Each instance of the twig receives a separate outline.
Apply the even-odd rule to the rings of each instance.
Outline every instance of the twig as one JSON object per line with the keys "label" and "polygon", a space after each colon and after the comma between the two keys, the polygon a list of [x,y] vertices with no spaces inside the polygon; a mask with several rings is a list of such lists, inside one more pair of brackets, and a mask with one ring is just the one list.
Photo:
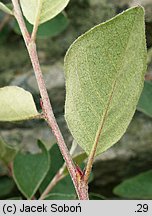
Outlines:
{"label": "twig", "polygon": [[32,64],[35,74],[38,85],[42,100],[43,104],[43,112],[45,116],[45,118],[52,131],[57,139],[58,145],[65,161],[70,174],[75,187],[76,191],[78,195],[79,199],[83,200],[88,199],[88,191],[84,184],[80,184],[77,178],[75,166],[69,152],[59,128],[55,118],[46,88],[42,73],[39,62],[37,54],[36,46],[35,41],[31,40],[31,38],[29,34],[25,25],[18,0],[12,0],[12,1],[14,8],[14,14],[17,20],[19,25],[26,45]]}
{"label": "twig", "polygon": [[[65,177],[64,172],[64,171],[66,167],[66,163],[63,164],[63,165],[59,170],[50,183],[41,195],[39,199],[41,200],[41,199],[43,200],[46,196],[53,188],[59,181]],[[72,146],[70,150],[70,155],[72,156],[73,153],[75,149],[75,145],[72,144]]]}
{"label": "twig", "polygon": [[54,177],[47,187],[41,195],[39,199],[40,200],[41,200],[45,199],[46,195],[48,195],[50,192],[59,181],[64,178],[64,176],[60,171],[59,169],[59,171]]}

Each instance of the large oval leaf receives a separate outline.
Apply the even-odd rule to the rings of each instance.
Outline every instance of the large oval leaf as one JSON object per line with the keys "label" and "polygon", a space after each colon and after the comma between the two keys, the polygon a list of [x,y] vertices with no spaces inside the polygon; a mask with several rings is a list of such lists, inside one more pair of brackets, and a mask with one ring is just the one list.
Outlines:
{"label": "large oval leaf", "polygon": [[38,18],[38,20],[39,24],[43,23],[53,18],[63,10],[67,5],[69,1],[70,0],[20,0],[20,2],[22,9],[24,15],[29,22],[34,25]]}
{"label": "large oval leaf", "polygon": [[13,173],[14,179],[17,185],[20,190],[24,195],[26,197],[29,199],[33,198],[32,197],[36,192],[38,188],[42,182],[46,175],[48,171],[50,163],[50,158],[46,148],[45,147],[41,141],[38,142],[41,152],[36,154],[28,154],[18,153],[18,154],[15,159],[13,165]]}
{"label": "large oval leaf", "polygon": [[143,87],[144,77],[146,69],[146,47],[144,21],[144,12],[142,7],[135,7],[126,11],[107,22],[99,25],[95,27],[77,39],[72,45],[68,51],[65,60],[66,92],[65,115],[69,127],[75,140],[88,154],[95,149],[95,147],[98,143],[96,154],[103,152],[119,140],[125,131],[132,118],[136,108],[137,103]]}
{"label": "large oval leaf", "polygon": [[16,121],[29,119],[34,118],[39,115],[38,111],[37,110],[32,96],[30,92],[26,91],[23,89],[19,87],[15,86],[9,86],[1,88],[0,89],[0,103],[1,107],[0,112],[0,121]]}

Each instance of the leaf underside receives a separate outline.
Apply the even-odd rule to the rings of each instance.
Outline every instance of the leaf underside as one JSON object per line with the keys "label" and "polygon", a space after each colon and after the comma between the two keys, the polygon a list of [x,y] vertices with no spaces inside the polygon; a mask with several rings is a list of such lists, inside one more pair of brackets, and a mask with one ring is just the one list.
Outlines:
{"label": "leaf underside", "polygon": [[65,117],[72,135],[76,141],[88,154],[95,149],[98,143],[96,155],[101,153],[110,147],[119,140],[124,133],[134,114],[139,97],[143,88],[144,76],[146,69],[146,46],[145,37],[144,12],[142,7],[136,7],[128,10],[117,16],[109,21],[95,27],[77,39],[68,50],[65,59],[66,95],[65,112]]}
{"label": "leaf underside", "polygon": [[[66,7],[69,2],[69,0],[33,0],[20,0],[20,2],[22,9],[24,15],[29,22],[34,25],[38,18],[39,24],[41,24],[53,18],[57,15]],[[39,15],[39,16],[36,15],[40,14]]]}
{"label": "leaf underside", "polygon": [[19,87],[15,86],[5,86],[7,87],[0,88],[0,103],[1,107],[0,112],[0,121],[17,121],[29,119],[34,118],[39,115],[38,111],[37,110],[32,96],[30,92],[26,91],[23,89]]}
{"label": "leaf underside", "polygon": [[152,179],[152,170],[150,170],[139,174],[138,175],[128,179],[123,182],[117,186],[116,187],[114,190],[114,193],[117,195],[121,197],[133,199],[152,199],[152,189],[151,185]]}

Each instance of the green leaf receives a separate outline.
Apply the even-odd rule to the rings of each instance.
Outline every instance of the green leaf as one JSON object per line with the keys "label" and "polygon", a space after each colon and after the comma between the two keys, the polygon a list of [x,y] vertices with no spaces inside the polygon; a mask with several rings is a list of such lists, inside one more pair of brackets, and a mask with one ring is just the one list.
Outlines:
{"label": "green leaf", "polygon": [[[81,165],[84,160],[88,157],[86,153],[82,152],[83,153],[79,153],[79,154],[74,156],[73,159],[73,161],[76,163],[74,164]],[[68,171],[66,166],[63,172],[63,173],[65,176],[70,173]]]}
{"label": "green leaf", "polygon": [[140,99],[138,103],[137,108],[140,112],[141,111],[147,115],[151,117],[152,117],[152,82],[146,82],[145,80],[144,88],[140,97]]}
{"label": "green leaf", "polygon": [[12,191],[15,186],[15,184],[13,180],[11,178],[7,177],[3,177],[1,178],[0,179],[0,197],[3,197],[9,195]]}
{"label": "green leaf", "polygon": [[15,86],[8,86],[6,87],[0,88],[0,102],[1,106],[0,113],[0,121],[16,121],[29,119],[34,118],[39,115],[38,110],[37,112],[36,107],[32,96],[30,92],[26,91],[23,89],[19,87]]}
{"label": "green leaf", "polygon": [[[54,144],[50,150],[50,154],[51,160],[50,168],[47,174],[47,175],[41,185],[39,189],[40,193],[42,193],[46,188],[50,182],[57,173],[62,166],[63,166],[64,162],[63,158],[61,154],[57,144]],[[63,172],[64,176],[64,179],[63,179],[59,182],[57,184],[52,190],[51,193],[52,195],[52,192],[57,193],[70,194],[74,194],[75,192],[75,190],[73,184],[71,180],[71,177],[67,174],[69,174],[67,169],[66,166]],[[74,156],[74,160],[76,164],[81,165],[82,165],[82,163],[86,158],[87,155],[85,153],[81,153],[81,154]],[[90,179],[91,181],[92,176],[91,174]],[[62,188],[66,187],[65,188],[65,189]],[[68,187],[68,189],[66,188]],[[67,187],[66,186],[67,184]]]}
{"label": "green leaf", "polygon": [[93,193],[89,193],[89,199],[92,200],[104,200],[107,199],[103,196],[99,194]]}
{"label": "green leaf", "polygon": [[[57,144],[54,144],[50,150],[50,154],[51,160],[50,168],[47,175],[41,185],[39,189],[40,193],[42,193],[46,188],[50,182],[57,173],[62,166],[63,166],[64,162],[63,158],[61,154]],[[75,194],[75,190],[70,176],[69,175],[57,183],[53,189],[52,189],[50,194],[48,196],[52,194],[53,193],[71,194]]]}
{"label": "green leaf", "polygon": [[39,189],[40,193],[42,193],[46,188],[50,182],[56,174],[58,171],[62,166],[64,162],[63,158],[61,154],[57,144],[54,144],[50,150],[49,152],[51,160],[50,167],[49,165],[49,170],[46,176]]}
{"label": "green leaf", "polygon": [[[66,16],[62,13],[56,16],[56,17],[49,21],[39,26],[41,27],[38,28],[37,37],[39,38],[52,37],[56,36],[66,29],[69,23],[69,22]],[[14,31],[18,34],[21,34],[20,28],[19,27],[17,21],[13,21],[13,26]],[[25,19],[25,21],[27,28],[30,33],[32,33],[33,26]]]}
{"label": "green leaf", "polygon": [[[71,194],[76,194],[74,186],[72,181],[70,175],[67,176],[58,182],[53,189],[52,189],[50,194],[55,193]],[[91,179],[92,181],[92,173],[91,173],[89,181],[89,183]]]}
{"label": "green leaf", "polygon": [[[11,28],[10,28],[6,25],[1,29],[0,34],[0,45],[5,43],[7,40],[10,34]],[[1,19],[1,18],[0,17],[0,19]]]}
{"label": "green leaf", "polygon": [[41,141],[39,141],[38,144],[41,150],[41,152],[36,154],[28,154],[18,153],[14,161],[13,169],[13,173],[14,179],[19,189],[24,195],[26,197],[29,199],[33,198],[32,197],[36,192],[46,175],[48,171],[50,162],[50,158],[48,153],[45,147]]}
{"label": "green leaf", "polygon": [[50,194],[52,193],[56,193],[71,194],[75,194],[75,189],[72,181],[70,175],[67,176],[57,183],[57,185],[52,189]]}
{"label": "green leaf", "polygon": [[38,20],[39,25],[53,18],[57,15],[66,7],[69,2],[69,0],[31,0],[33,1],[25,0],[20,0],[21,7],[24,15],[29,22],[34,25]]}
{"label": "green leaf", "polygon": [[45,200],[75,200],[76,199],[76,195],[74,194],[69,194],[55,193],[51,193],[53,194],[48,194],[50,195],[46,196]]}
{"label": "green leaf", "polygon": [[146,63],[147,59],[146,52],[145,29],[144,22],[144,12],[142,7],[138,6],[130,9],[117,16],[109,21],[95,27],[77,39],[72,45],[68,51],[65,58],[66,93],[65,116],[70,130],[77,143],[89,154],[94,151],[97,145],[96,154],[100,154],[118,141],[126,130],[134,114],[138,100],[142,90],[144,81],[144,76],[146,69]]}
{"label": "green leaf", "polygon": [[132,199],[152,199],[152,184],[151,186],[152,178],[152,170],[149,171],[145,172],[144,172],[123,182],[114,189],[114,193],[119,196],[122,197]]}
{"label": "green leaf", "polygon": [[14,158],[17,153],[17,150],[5,143],[4,141],[0,136],[0,160],[1,160],[6,164],[11,163],[9,162],[13,161]]}
{"label": "green leaf", "polygon": [[1,2],[0,3],[0,10],[1,10],[6,13],[12,15],[13,15],[13,13],[6,5]]}
{"label": "green leaf", "polygon": [[22,197],[12,197],[8,199],[6,200],[22,200]]}
{"label": "green leaf", "polygon": [[8,173],[9,171],[7,165],[6,167],[6,163],[5,165],[3,161],[0,161],[0,176],[4,176],[9,174]]}

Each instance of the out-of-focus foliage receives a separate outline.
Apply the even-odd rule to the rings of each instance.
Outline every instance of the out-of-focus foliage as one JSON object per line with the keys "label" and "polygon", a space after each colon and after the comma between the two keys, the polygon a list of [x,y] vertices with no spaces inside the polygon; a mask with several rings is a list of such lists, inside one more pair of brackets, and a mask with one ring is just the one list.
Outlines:
{"label": "out-of-focus foliage", "polygon": [[152,188],[151,184],[152,180],[152,170],[149,170],[149,171],[141,173],[138,175],[124,181],[114,189],[114,193],[119,196],[124,198],[135,199],[152,199]]}
{"label": "out-of-focus foliage", "polygon": [[14,158],[17,152],[18,151],[14,148],[5,143],[5,142],[0,136],[0,160],[4,162],[5,165],[6,163],[6,165],[10,163],[12,161],[13,161]]}
{"label": "out-of-focus foliage", "polygon": [[140,99],[138,103],[137,109],[140,111],[141,111],[147,115],[151,117],[152,117],[152,82],[145,81],[144,88],[140,97]]}

